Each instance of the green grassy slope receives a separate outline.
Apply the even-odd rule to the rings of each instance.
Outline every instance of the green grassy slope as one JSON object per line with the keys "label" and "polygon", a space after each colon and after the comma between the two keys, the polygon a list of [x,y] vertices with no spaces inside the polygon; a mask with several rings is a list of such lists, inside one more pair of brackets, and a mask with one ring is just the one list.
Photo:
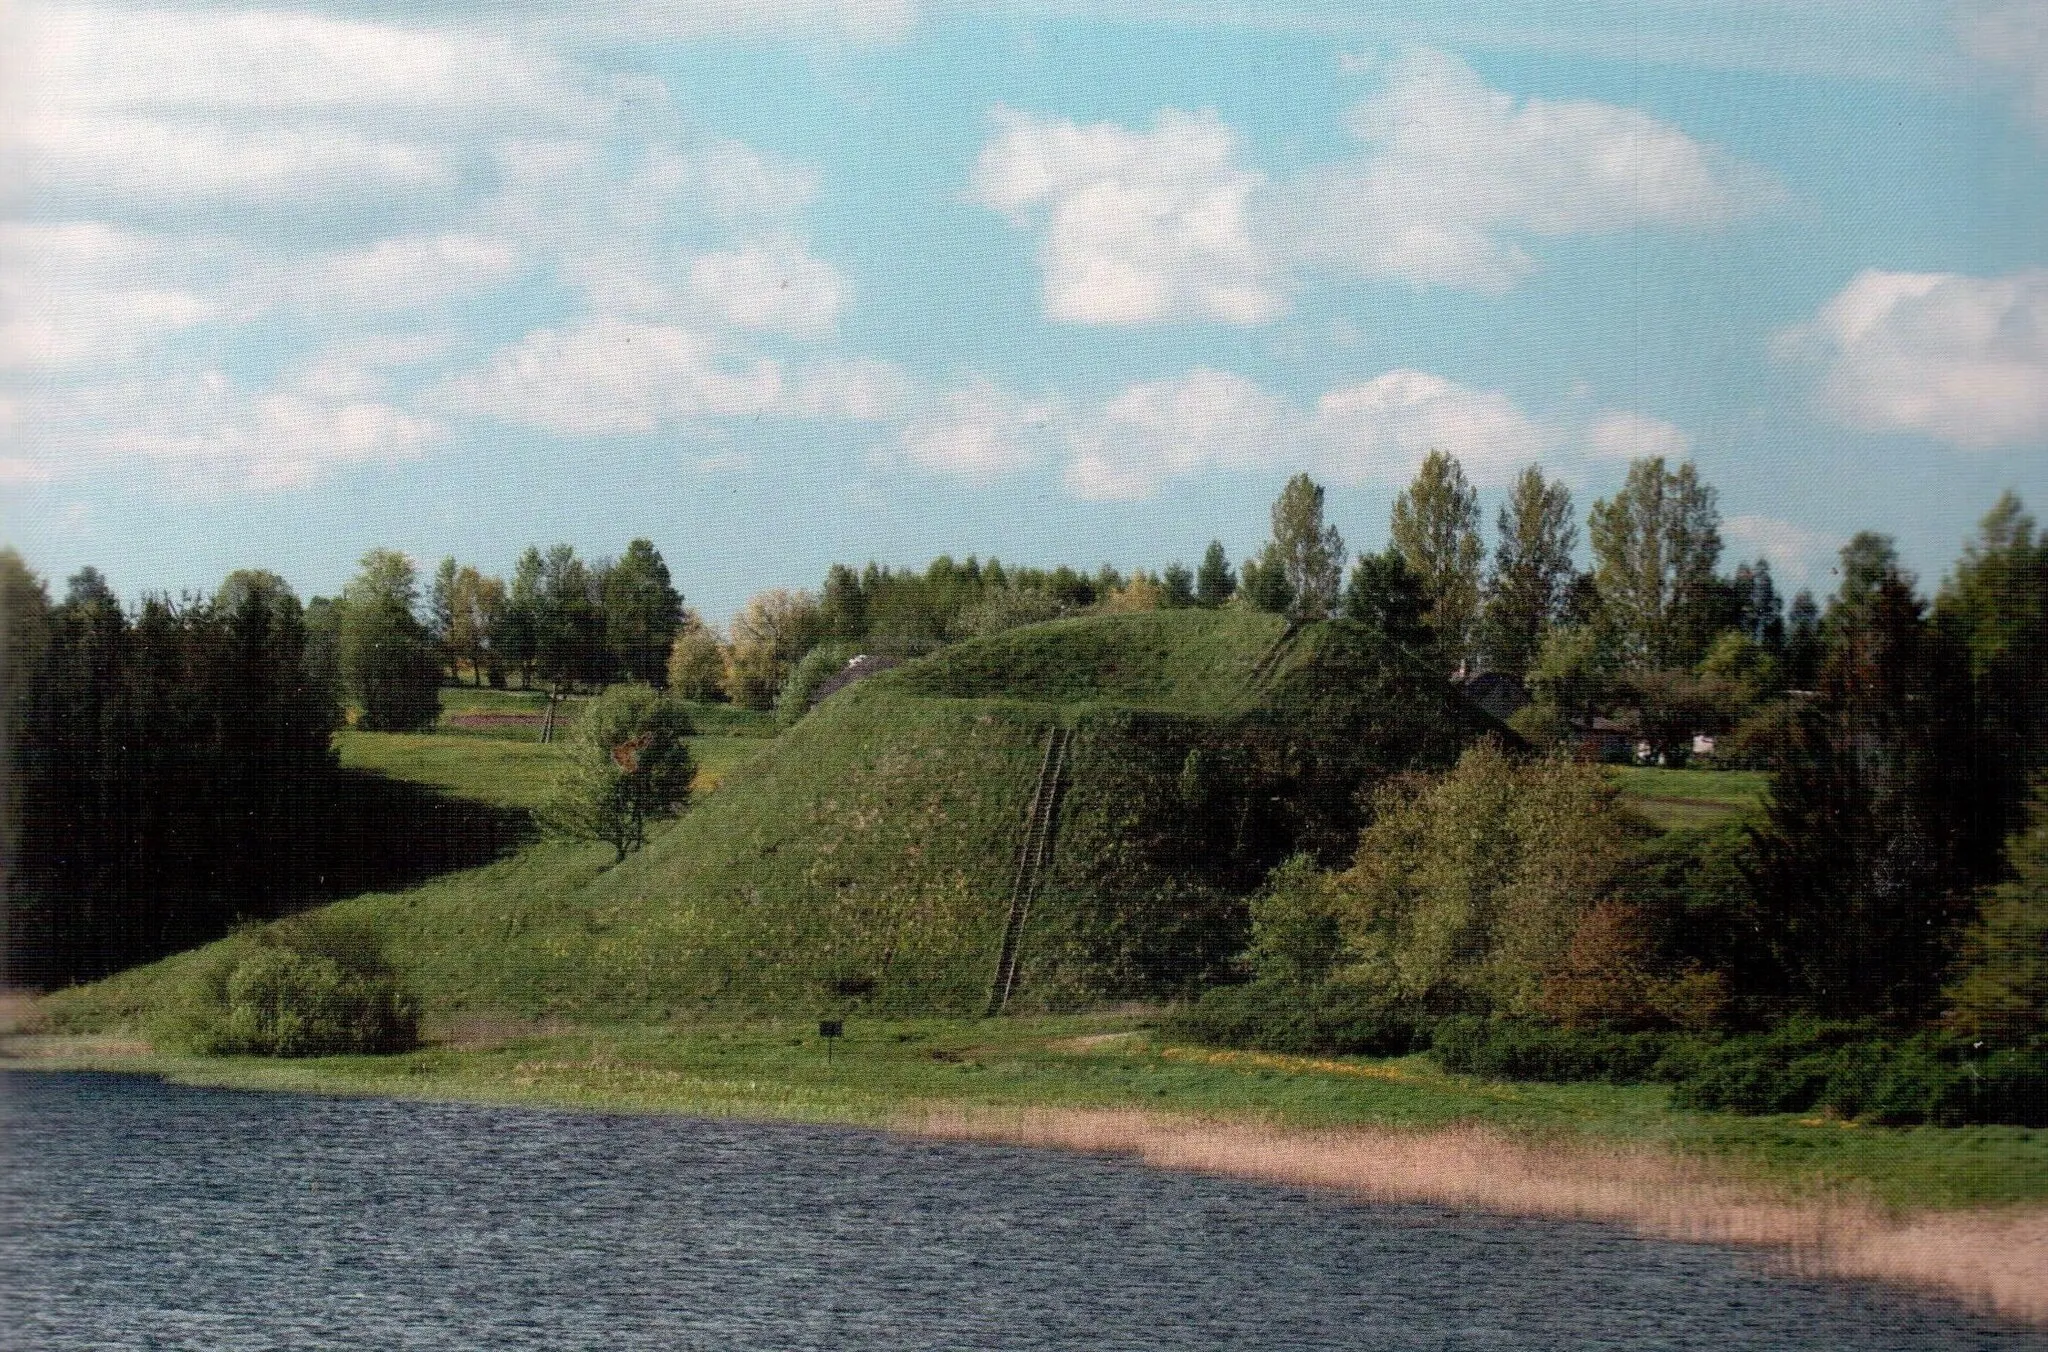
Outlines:
{"label": "green grassy slope", "polygon": [[[1447,761],[1482,724],[1408,657],[1336,624],[1288,638],[1276,618],[1241,612],[1173,612],[1065,621],[963,645],[840,692],[778,741],[699,738],[699,758],[724,778],[679,821],[655,827],[645,849],[610,868],[604,848],[540,841],[499,862],[398,893],[353,897],[330,911],[381,936],[390,962],[431,1007],[642,1020],[715,1010],[817,1012],[838,979],[873,981],[872,1011],[976,1013],[987,999],[1007,910],[1017,843],[1051,724],[1076,729],[1054,869],[1027,935],[1026,1007],[1068,1006],[1106,997],[1167,991],[1243,946],[1243,897],[1288,845],[1343,831],[1360,772]],[[357,738],[343,744],[350,761],[517,807],[539,801],[549,748],[475,737]],[[183,958],[57,1002],[87,1024],[91,1008],[137,1010],[161,995]]]}

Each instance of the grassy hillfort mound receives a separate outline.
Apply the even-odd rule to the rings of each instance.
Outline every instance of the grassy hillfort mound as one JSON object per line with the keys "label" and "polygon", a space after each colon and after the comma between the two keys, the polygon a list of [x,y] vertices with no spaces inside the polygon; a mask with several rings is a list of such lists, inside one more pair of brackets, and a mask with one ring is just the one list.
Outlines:
{"label": "grassy hillfort mound", "polygon": [[[1409,767],[1444,764],[1492,724],[1410,654],[1342,621],[1291,629],[1276,617],[1239,611],[1180,611],[1067,619],[969,642],[871,678],[828,699],[789,732],[725,774],[719,787],[616,868],[602,848],[542,840],[501,861],[398,893],[358,896],[314,914],[316,921],[374,934],[399,978],[433,1011],[485,1010],[626,1020],[723,1011],[809,1013],[848,999],[873,1012],[975,1014],[988,1008],[1000,958],[1015,970],[1009,1009],[1040,1010],[1189,991],[1244,947],[1245,897],[1281,857],[1303,848],[1334,858],[1355,844],[1358,787]],[[57,999],[56,1006],[143,1016],[219,944]],[[1043,839],[1017,908],[1019,855],[1028,828]],[[1064,729],[1058,765],[1046,756],[1052,730]]]}

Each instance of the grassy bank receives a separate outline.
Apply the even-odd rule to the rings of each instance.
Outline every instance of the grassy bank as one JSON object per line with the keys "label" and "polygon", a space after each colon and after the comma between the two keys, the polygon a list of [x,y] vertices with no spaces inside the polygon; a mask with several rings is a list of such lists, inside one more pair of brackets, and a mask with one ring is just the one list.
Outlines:
{"label": "grassy bank", "polygon": [[14,1065],[144,1071],[189,1082],[262,1089],[537,1103],[586,1108],[884,1125],[943,1111],[1047,1109],[1132,1110],[1304,1130],[1359,1128],[1425,1131],[1474,1126],[1530,1142],[1663,1154],[1708,1163],[1786,1197],[1845,1192],[1897,1211],[2048,1204],[2048,1132],[2011,1128],[1885,1129],[1816,1118],[1747,1117],[1673,1110],[1661,1086],[1500,1084],[1441,1072],[1425,1057],[1312,1059],[1181,1046],[1160,1042],[1140,1015],[1102,1015],[994,1020],[851,1020],[829,1052],[811,1020],[584,1026],[476,1015],[442,1020],[429,1047],[403,1056],[284,1060],[166,1056],[119,1032],[96,1036],[16,1036],[7,1046]]}

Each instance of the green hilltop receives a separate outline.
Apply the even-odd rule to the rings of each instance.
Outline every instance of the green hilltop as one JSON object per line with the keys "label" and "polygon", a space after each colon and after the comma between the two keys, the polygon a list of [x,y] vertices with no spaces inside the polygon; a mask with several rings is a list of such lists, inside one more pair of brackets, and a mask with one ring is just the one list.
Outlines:
{"label": "green hilltop", "polygon": [[[1301,848],[1335,860],[1356,844],[1358,790],[1391,772],[1449,763],[1474,736],[1499,729],[1408,652],[1342,620],[1293,628],[1271,615],[1232,609],[1165,611],[1068,619],[967,642],[869,678],[827,699],[786,734],[725,770],[719,786],[616,867],[607,848],[541,839],[493,863],[400,892],[354,896],[297,921],[368,933],[427,1008],[634,1020],[717,1012],[813,1013],[851,999],[878,1013],[980,1014],[988,1005],[1011,916],[1021,838],[1030,822],[1046,837],[1016,949],[1013,1009],[1044,1010],[1187,992],[1222,969],[1245,944],[1245,898],[1276,861]],[[203,965],[226,956],[217,944],[53,998],[51,1012],[80,1025],[119,1016],[145,1020]],[[1065,741],[1055,813],[1038,812],[1054,729]]]}

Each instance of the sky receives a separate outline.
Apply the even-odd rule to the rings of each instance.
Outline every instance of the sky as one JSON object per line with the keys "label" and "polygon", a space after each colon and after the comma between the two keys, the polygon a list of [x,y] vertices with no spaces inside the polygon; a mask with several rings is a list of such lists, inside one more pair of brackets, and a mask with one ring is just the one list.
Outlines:
{"label": "sky", "polygon": [[336,592],[374,546],[508,573],[523,547],[566,541],[594,560],[651,538],[692,606],[717,623],[761,588],[816,586],[831,561],[920,565],[936,555],[1156,570],[1221,539],[1234,560],[1260,546],[1279,486],[1305,470],[1353,550],[1383,548],[1391,502],[1432,447],[1457,456],[1491,520],[1511,479],[1530,463],[1570,485],[1580,520],[1641,455],[1692,460],[1719,495],[1727,562],[1766,556],[1784,586],[1828,591],[1833,553],[1856,530],[1885,531],[1931,589],[2002,490],[2048,513],[2048,8],[2034,0],[1560,0],[1445,4],[724,0],[342,0],[313,7],[0,4],[0,536],[53,584],[90,563],[122,593],[209,591],[232,568],[272,568],[306,597]]}

